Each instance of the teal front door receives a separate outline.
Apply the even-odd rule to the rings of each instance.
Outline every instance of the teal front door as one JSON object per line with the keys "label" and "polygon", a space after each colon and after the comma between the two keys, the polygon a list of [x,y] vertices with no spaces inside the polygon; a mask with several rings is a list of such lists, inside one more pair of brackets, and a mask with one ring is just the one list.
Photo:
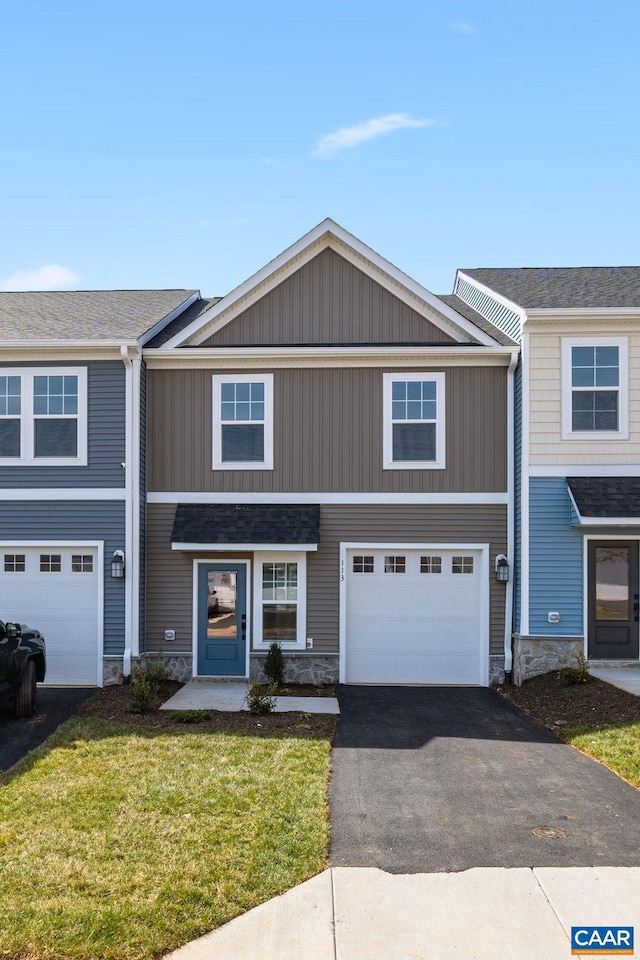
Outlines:
{"label": "teal front door", "polygon": [[206,563],[198,565],[198,654],[197,675],[202,676],[246,676],[246,610],[247,568],[245,564]]}

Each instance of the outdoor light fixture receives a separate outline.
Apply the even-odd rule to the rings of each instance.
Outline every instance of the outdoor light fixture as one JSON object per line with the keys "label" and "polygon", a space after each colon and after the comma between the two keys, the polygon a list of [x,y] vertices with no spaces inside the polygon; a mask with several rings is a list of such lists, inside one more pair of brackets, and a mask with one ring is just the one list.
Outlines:
{"label": "outdoor light fixture", "polygon": [[495,568],[496,580],[499,582],[508,582],[509,578],[509,564],[505,555],[497,555],[495,562]]}
{"label": "outdoor light fixture", "polygon": [[125,558],[123,550],[116,550],[113,554],[111,562],[111,577],[114,579],[121,579],[124,577],[125,563]]}

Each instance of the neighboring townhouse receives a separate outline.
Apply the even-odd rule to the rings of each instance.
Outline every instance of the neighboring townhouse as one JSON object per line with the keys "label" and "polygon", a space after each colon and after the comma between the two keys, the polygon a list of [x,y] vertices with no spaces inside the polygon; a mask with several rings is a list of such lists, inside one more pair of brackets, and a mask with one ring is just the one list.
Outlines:
{"label": "neighboring townhouse", "polygon": [[154,291],[0,293],[0,617],[40,627],[47,640],[47,683],[94,685],[117,681],[130,672],[132,657],[138,656],[144,538],[144,372],[140,351],[150,337],[199,299],[196,291],[164,290]]}
{"label": "neighboring townhouse", "polygon": [[197,318],[178,317],[143,348],[147,376],[147,533],[146,652],[162,654],[176,677],[257,677],[271,641],[281,642],[290,681],[487,684],[511,671],[511,619],[513,530],[509,491],[512,458],[514,373],[519,350],[513,339],[456,296],[436,297],[330,220],[326,220],[227,296],[194,304]]}
{"label": "neighboring townhouse", "polygon": [[640,267],[486,269],[460,270],[457,275],[454,293],[521,343],[522,362],[516,377],[516,521],[517,527],[514,668],[516,682],[568,662],[580,652],[593,661],[638,662],[638,553],[640,538]]}

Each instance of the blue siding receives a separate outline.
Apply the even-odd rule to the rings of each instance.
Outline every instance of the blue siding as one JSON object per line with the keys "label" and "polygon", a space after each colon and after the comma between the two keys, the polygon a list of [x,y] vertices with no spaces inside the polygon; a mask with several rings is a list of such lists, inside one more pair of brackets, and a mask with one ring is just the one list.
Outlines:
{"label": "blue siding", "polygon": [[[583,528],[571,527],[571,505],[565,477],[552,478],[530,478],[530,614],[529,631],[531,635],[583,635]],[[554,625],[547,622],[548,611],[560,612],[560,622]]]}
{"label": "blue siding", "polygon": [[[124,364],[120,361],[97,361],[93,362],[55,363],[55,366],[86,366],[88,370],[88,466],[62,466],[56,467],[34,466],[12,466],[0,467],[0,488],[32,487],[37,488],[82,487],[123,487],[125,482],[124,473],[121,464],[125,459],[125,375]],[[53,364],[23,363],[17,364],[3,364],[4,367],[12,366],[45,367]]]}
{"label": "blue siding", "polygon": [[[125,548],[125,526],[124,503],[112,502],[36,502],[17,501],[13,502],[0,502],[0,539],[7,540],[14,538],[18,541],[59,540],[64,541],[76,539],[105,540],[105,560],[104,583],[105,590],[104,645],[104,655],[122,655],[124,650],[125,598],[124,580],[113,580],[110,575],[110,559],[114,550]],[[0,607],[5,605],[0,596]]]}
{"label": "blue siding", "polygon": [[514,497],[515,521],[514,595],[514,629],[516,633],[520,633],[521,613],[521,586],[522,580],[521,561],[521,532],[522,528],[521,507],[521,480],[522,474],[521,463],[522,441],[522,364],[520,360],[514,376],[514,403],[515,407],[514,416],[514,456],[515,460],[514,471],[514,477],[515,493]]}

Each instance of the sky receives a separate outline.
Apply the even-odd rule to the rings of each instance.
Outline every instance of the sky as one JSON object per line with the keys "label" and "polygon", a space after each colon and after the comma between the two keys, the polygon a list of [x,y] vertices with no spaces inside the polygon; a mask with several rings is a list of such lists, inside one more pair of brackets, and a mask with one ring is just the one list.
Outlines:
{"label": "sky", "polygon": [[450,293],[457,267],[622,265],[640,264],[640,4],[635,0],[439,0],[325,0],[321,3],[253,0],[154,0],[2,0],[0,72],[0,289],[197,288],[206,296],[226,294],[327,216],[435,293]]}

